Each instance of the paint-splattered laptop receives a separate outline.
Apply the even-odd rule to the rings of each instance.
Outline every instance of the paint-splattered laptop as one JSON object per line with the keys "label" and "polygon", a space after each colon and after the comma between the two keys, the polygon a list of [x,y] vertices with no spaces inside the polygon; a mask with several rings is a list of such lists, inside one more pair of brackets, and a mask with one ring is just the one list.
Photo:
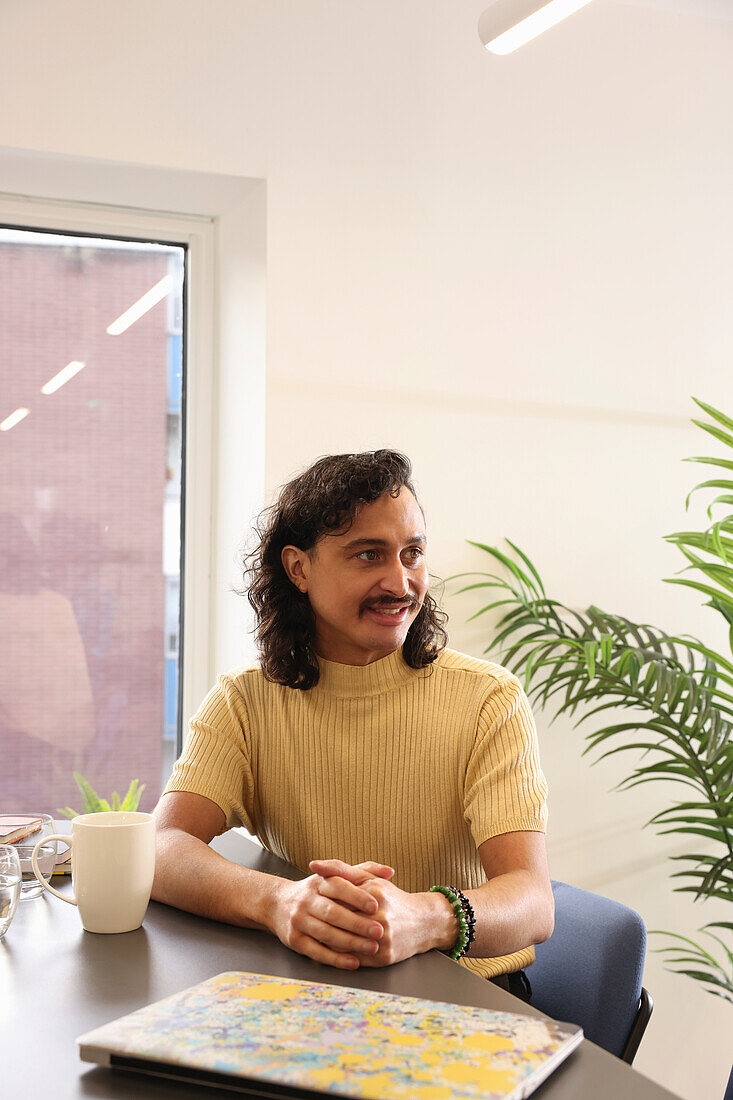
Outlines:
{"label": "paint-splattered laptop", "polygon": [[394,1100],[520,1100],[529,1095],[582,1040],[581,1028],[535,1017],[251,973],[229,971],[83,1035],[77,1040],[82,1060],[239,1091],[250,1096],[288,1098],[328,1096]]}

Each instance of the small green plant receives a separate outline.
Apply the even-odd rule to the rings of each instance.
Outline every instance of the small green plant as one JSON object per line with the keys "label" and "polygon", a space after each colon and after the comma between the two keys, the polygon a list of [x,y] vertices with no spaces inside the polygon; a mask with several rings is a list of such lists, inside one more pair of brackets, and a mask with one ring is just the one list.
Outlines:
{"label": "small green plant", "polygon": [[[145,788],[145,784],[139,785],[139,779],[132,780],[122,801],[115,790],[111,797],[111,802],[98,796],[88,781],[78,772],[74,772],[74,778],[80,790],[83,800],[83,809],[80,813],[90,813],[116,811],[136,811],[142,794]],[[61,815],[70,819],[78,816],[79,812],[67,806],[56,811]]]}

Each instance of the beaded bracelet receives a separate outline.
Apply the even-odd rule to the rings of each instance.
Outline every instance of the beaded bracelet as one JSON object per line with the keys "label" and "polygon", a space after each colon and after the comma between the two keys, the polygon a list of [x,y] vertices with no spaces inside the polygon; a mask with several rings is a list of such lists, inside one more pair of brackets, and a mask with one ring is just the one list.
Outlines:
{"label": "beaded bracelet", "polygon": [[464,953],[467,953],[474,941],[475,937],[475,924],[476,924],[474,911],[470,903],[464,893],[456,887],[452,886],[449,888],[457,895],[461,902],[468,927],[468,941]]}
{"label": "beaded bracelet", "polygon": [[430,892],[439,892],[445,896],[453,909],[459,928],[457,940],[451,951],[447,952],[448,957],[455,961],[465,955],[475,936],[475,916],[469,902],[461,892],[450,886],[435,886],[430,887]]}

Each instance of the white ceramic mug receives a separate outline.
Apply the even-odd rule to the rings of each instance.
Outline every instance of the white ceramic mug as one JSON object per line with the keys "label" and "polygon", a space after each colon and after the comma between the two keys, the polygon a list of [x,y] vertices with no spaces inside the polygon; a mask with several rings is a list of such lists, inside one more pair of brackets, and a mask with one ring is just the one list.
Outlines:
{"label": "white ceramic mug", "polygon": [[32,859],[33,870],[42,887],[62,900],[78,907],[83,926],[87,931],[101,933],[121,933],[137,929],[142,923],[151,894],[155,864],[155,825],[153,815],[148,813],[119,811],[80,815],[72,819],[70,836],[55,835],[56,839],[72,846],[72,881],[76,896],[62,894],[43,879],[37,860],[38,849],[54,837],[46,837],[33,848]]}

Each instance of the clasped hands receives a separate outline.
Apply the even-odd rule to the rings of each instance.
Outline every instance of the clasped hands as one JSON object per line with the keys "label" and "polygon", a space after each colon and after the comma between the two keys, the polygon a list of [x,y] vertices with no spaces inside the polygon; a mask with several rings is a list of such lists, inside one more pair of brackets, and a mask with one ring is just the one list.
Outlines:
{"label": "clasped hands", "polygon": [[309,865],[312,875],[299,882],[284,881],[273,913],[272,930],[289,947],[320,962],[344,969],[386,966],[436,946],[434,913],[445,901],[440,895],[406,893],[390,881],[395,872],[391,867],[373,862],[351,865],[339,860],[314,860]]}

